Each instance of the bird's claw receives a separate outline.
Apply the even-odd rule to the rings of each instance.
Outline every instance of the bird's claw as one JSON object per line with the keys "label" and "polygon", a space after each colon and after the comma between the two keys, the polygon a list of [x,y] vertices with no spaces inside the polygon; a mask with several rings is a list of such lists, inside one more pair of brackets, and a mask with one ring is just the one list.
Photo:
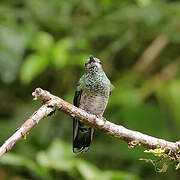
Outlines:
{"label": "bird's claw", "polygon": [[96,123],[101,126],[102,126],[106,123],[106,119],[102,116],[98,115],[95,116],[99,119],[101,120]]}

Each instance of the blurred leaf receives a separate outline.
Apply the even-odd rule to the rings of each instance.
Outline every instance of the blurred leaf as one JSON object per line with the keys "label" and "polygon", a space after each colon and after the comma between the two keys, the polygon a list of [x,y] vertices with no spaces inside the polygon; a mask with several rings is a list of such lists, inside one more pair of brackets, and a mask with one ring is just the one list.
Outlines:
{"label": "blurred leaf", "polygon": [[40,31],[42,32],[38,32],[36,35],[36,36],[32,41],[30,47],[33,49],[43,53],[48,53],[46,52],[50,51],[54,44],[54,41],[53,36],[48,33],[44,32]]}
{"label": "blurred leaf", "polygon": [[16,76],[18,72],[20,65],[20,61],[15,57],[14,56],[10,51],[9,54],[7,50],[6,52],[0,50],[1,57],[0,58],[0,79],[5,83],[9,83],[13,82],[16,78]]}
{"label": "blurred leaf", "polygon": [[64,143],[64,142],[59,140],[55,140],[48,149],[47,151],[43,151],[38,153],[37,156],[37,162],[42,166],[47,168],[54,169],[60,171],[65,171],[69,173],[69,175],[72,175],[72,173],[76,168],[79,173],[80,173],[83,178],[83,179],[90,180],[97,180],[101,178],[104,180],[122,179],[122,180],[130,178],[132,178],[132,180],[138,180],[138,177],[134,175],[129,174],[128,176],[127,173],[119,171],[108,171],[104,170],[102,171],[92,164],[86,161],[80,159],[80,157],[75,157],[71,150],[71,148],[69,144]]}
{"label": "blurred leaf", "polygon": [[137,176],[127,172],[115,171],[109,171],[109,172],[111,175],[110,180],[139,180],[141,179]]}
{"label": "blurred leaf", "polygon": [[33,55],[28,56],[25,60],[21,68],[21,72],[20,76],[21,80],[24,84],[28,84],[29,83],[41,73],[46,69],[50,61],[49,60],[45,55],[35,54],[31,54]]}
{"label": "blurred leaf", "polygon": [[63,39],[58,41],[55,46],[52,53],[53,57],[52,55],[52,61],[55,66],[55,67],[60,68],[64,67],[67,63],[68,59],[70,61],[72,60],[68,58],[71,56],[69,56],[70,50],[72,46],[72,40],[69,38],[65,38]]}
{"label": "blurred leaf", "polygon": [[10,23],[5,25],[1,24],[0,25],[0,72],[1,80],[6,83],[11,83],[16,79],[22,59],[24,52],[33,33],[33,28],[30,26],[25,26],[22,28],[18,26],[14,23]]}
{"label": "blurred leaf", "polygon": [[139,5],[142,6],[146,6],[150,4],[151,2],[151,0],[136,0]]}
{"label": "blurred leaf", "polygon": [[59,140],[55,140],[48,149],[47,151],[43,152],[39,152],[37,155],[37,162],[42,166],[52,168],[56,170],[67,171],[69,171],[74,165],[73,155],[71,151],[71,147],[63,142]]}
{"label": "blurred leaf", "polygon": [[[52,62],[55,66],[55,67],[60,69],[65,67],[67,65],[77,65],[84,66],[85,61],[88,57],[90,55],[82,51],[88,47],[88,44],[86,40],[82,38],[75,40],[72,38],[65,38],[60,40],[55,44],[55,46],[52,52]],[[77,53],[76,51],[72,49],[76,49]]]}
{"label": "blurred leaf", "polygon": [[103,178],[105,180],[110,178],[105,178],[105,176],[103,176],[103,174],[98,168],[91,164],[87,162],[80,161],[76,164],[77,166],[77,168],[80,173],[84,179],[89,180],[98,180],[99,178]]}
{"label": "blurred leaf", "polygon": [[47,177],[48,175],[48,171],[44,168],[38,165],[33,161],[32,160],[27,158],[28,157],[23,157],[22,155],[12,154],[14,153],[9,153],[7,154],[2,157],[1,156],[0,163],[2,164],[14,166],[21,166],[26,168],[37,175],[43,177]]}
{"label": "blurred leaf", "polygon": [[138,180],[140,179],[136,176],[131,174],[125,173],[127,172],[115,171],[107,171],[103,170],[103,171],[100,170],[96,167],[89,163],[80,161],[80,162],[77,167],[83,178],[87,180],[97,180],[101,179],[106,180],[129,180],[129,179],[134,180]]}

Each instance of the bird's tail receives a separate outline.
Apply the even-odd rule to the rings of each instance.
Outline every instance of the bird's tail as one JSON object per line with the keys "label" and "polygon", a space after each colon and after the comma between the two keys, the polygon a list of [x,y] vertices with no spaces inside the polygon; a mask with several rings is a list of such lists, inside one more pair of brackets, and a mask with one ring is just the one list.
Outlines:
{"label": "bird's tail", "polygon": [[79,153],[88,151],[89,147],[90,147],[90,144],[92,140],[94,129],[92,128],[87,127],[82,123],[75,119],[73,121],[73,152],[75,153]]}

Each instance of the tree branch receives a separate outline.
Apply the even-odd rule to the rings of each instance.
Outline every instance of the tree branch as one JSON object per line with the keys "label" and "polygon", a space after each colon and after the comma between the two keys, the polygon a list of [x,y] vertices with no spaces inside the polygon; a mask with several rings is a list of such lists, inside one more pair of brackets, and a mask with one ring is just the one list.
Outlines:
{"label": "tree branch", "polygon": [[143,73],[148,71],[152,68],[153,64],[159,55],[167,45],[168,45],[169,41],[167,37],[164,35],[162,34],[160,35],[153,40],[143,53],[140,58],[137,62],[133,68],[133,70],[137,71],[138,72]]}
{"label": "tree branch", "polygon": [[131,149],[137,145],[141,145],[150,149],[154,149],[161,148],[165,150],[165,153],[176,158],[180,156],[180,141],[176,142],[171,142],[161,139],[149,136],[136,131],[130,130],[120,125],[117,125],[108,121],[104,118],[101,118],[91,114],[89,114],[83,110],[74,106],[58,97],[51,94],[47,91],[37,88],[32,94],[35,100],[42,100],[43,104],[31,117],[22,124],[20,128],[18,128],[14,134],[7,140],[5,142],[0,148],[0,157],[11,149],[15,144],[19,140],[25,137],[28,132],[44,118],[52,114],[55,110],[59,110],[63,111],[67,114],[71,115],[73,117],[78,119],[89,126],[102,131],[106,134],[108,134],[112,136],[120,139],[126,141]]}

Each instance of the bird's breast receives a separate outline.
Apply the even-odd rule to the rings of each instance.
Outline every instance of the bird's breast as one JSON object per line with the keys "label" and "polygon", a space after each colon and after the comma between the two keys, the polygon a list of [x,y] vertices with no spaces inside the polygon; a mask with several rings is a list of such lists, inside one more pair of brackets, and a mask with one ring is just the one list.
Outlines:
{"label": "bird's breast", "polygon": [[92,114],[98,115],[102,116],[107,105],[109,97],[103,96],[100,94],[93,94],[84,92],[81,97],[80,104],[80,108],[83,109],[88,112]]}
{"label": "bird's breast", "polygon": [[80,105],[79,107],[92,114],[98,115],[102,116],[107,105],[109,97],[110,91],[110,82],[107,78],[104,72],[102,74],[102,72],[100,73],[96,73],[92,74],[90,73],[85,75],[85,82],[83,88],[83,90],[80,101]]}

